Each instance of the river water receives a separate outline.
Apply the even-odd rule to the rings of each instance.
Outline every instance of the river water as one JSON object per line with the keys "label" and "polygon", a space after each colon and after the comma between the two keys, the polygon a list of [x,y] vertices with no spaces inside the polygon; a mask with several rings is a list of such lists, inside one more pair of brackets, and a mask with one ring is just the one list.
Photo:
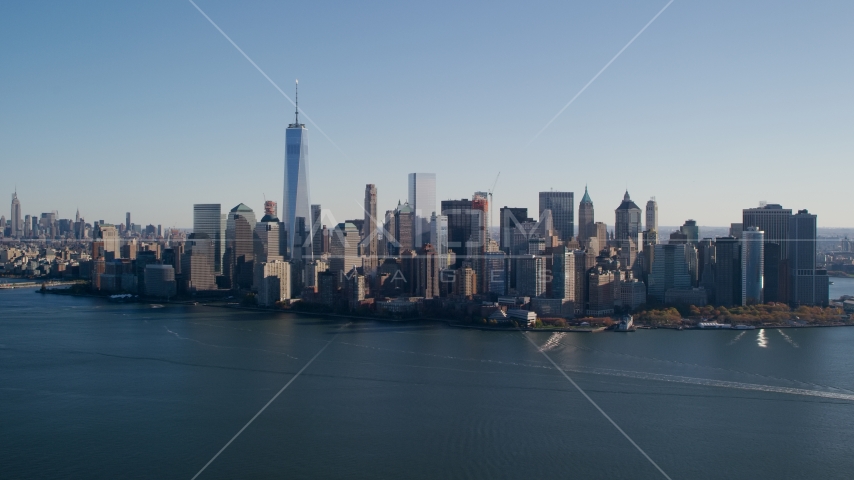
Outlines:
{"label": "river water", "polygon": [[[665,478],[662,471],[672,478],[850,478],[854,462],[854,327],[747,331],[639,331],[635,333],[561,334],[462,330],[434,324],[399,324],[232,310],[200,306],[118,304],[96,299],[41,295],[29,289],[0,291],[0,478],[193,478],[277,393],[281,392],[197,478]],[[554,361],[583,391],[589,400],[550,362]],[[636,447],[597,409],[597,405],[635,443]]]}

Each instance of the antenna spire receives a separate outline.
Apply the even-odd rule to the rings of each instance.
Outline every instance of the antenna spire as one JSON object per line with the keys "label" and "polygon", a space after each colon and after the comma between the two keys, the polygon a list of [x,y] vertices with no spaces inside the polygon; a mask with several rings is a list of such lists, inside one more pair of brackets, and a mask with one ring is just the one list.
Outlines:
{"label": "antenna spire", "polygon": [[298,110],[298,79],[296,79],[295,84],[295,126],[299,127]]}

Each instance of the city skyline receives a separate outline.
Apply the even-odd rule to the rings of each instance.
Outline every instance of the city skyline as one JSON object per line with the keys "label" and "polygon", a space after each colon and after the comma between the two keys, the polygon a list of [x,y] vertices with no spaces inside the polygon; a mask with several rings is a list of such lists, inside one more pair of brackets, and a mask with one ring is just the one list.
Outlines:
{"label": "city skyline", "polygon": [[[252,8],[201,2],[197,4],[283,89],[298,77],[305,80],[304,105],[326,135],[313,136],[313,196],[344,219],[359,216],[363,184],[383,185],[381,211],[408,197],[405,174],[415,171],[437,171],[436,201],[459,198],[490,187],[497,171],[507,172],[495,189],[494,204],[537,208],[537,192],[551,189],[579,194],[586,183],[596,199],[617,198],[627,188],[638,200],[656,196],[661,208],[660,225],[679,225],[689,217],[704,225],[727,225],[738,210],[763,200],[821,212],[821,226],[848,227],[842,207],[828,194],[820,172],[842,169],[850,156],[851,67],[840,61],[854,34],[835,25],[850,16],[852,5],[779,5],[775,3],[704,5],[675,2],[532,144],[528,141],[666,2],[650,4],[502,6],[467,34],[457,28],[482,12],[464,5],[453,19],[444,18],[442,5],[423,6],[417,26],[398,8],[342,6],[327,23],[316,6],[303,5],[290,12],[275,3]],[[190,3],[172,5],[108,5],[98,9],[56,5],[49,12],[28,4],[3,6],[3,61],[10,67],[0,86],[17,94],[4,99],[2,140],[7,171],[0,181],[0,189],[27,198],[28,211],[50,211],[72,199],[88,217],[119,219],[129,209],[141,222],[190,227],[190,210],[169,206],[202,202],[257,204],[280,191],[285,129],[292,107]],[[137,193],[126,184],[144,170],[195,179],[160,195]],[[428,44],[420,36],[439,27],[454,33]],[[98,173],[98,195],[80,195],[80,185],[92,183],[92,172]],[[289,32],[281,32],[279,19],[296,15],[304,19]],[[28,165],[43,164],[53,175],[28,176]],[[308,39],[302,49],[282,48],[291,36]],[[338,52],[343,46],[350,56],[373,52],[369,62],[356,62]],[[442,155],[433,154],[434,138],[443,138]],[[807,160],[813,175],[794,175]],[[160,37],[144,27],[152,22],[166,34]],[[444,127],[450,114],[456,127],[449,134]],[[368,117],[376,129],[357,128]],[[370,35],[361,35],[366,27],[383,25]],[[508,71],[507,57],[522,63]],[[614,172],[604,181],[603,169]]]}

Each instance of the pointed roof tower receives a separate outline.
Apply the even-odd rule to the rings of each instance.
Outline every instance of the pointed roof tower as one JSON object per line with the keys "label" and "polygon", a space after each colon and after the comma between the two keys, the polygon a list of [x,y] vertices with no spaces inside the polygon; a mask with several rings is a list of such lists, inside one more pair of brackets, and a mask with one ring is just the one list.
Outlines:
{"label": "pointed roof tower", "polygon": [[587,185],[585,185],[585,192],[582,198],[581,203],[586,203],[591,204],[593,203],[589,195]]}

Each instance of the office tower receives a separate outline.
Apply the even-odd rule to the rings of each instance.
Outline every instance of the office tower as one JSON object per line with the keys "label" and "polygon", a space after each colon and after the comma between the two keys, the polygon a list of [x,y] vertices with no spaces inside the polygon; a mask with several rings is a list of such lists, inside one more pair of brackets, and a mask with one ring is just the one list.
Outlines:
{"label": "office tower", "polygon": [[263,306],[273,306],[278,302],[290,299],[291,287],[291,263],[280,260],[275,260],[268,262],[260,262],[254,270],[254,288],[257,292],[257,297],[258,305]]}
{"label": "office tower", "polygon": [[585,186],[585,192],[579,205],[578,225],[578,240],[581,245],[586,245],[589,239],[596,237],[596,232],[593,202],[590,197],[588,191],[587,186]]}
{"label": "office tower", "polygon": [[[30,238],[32,235],[32,231],[31,216],[29,215],[25,215],[23,225],[23,236],[26,238]],[[5,227],[5,225],[2,226]]]}
{"label": "office tower", "polygon": [[714,304],[714,282],[715,248],[713,239],[709,238],[704,238],[698,243],[697,248],[698,253],[697,272],[697,276],[699,280],[699,286],[704,288],[709,293],[709,302]]}
{"label": "office tower", "polygon": [[361,267],[361,261],[358,256],[358,245],[360,240],[360,236],[358,230],[354,224],[348,222],[337,224],[330,234],[330,250],[329,269],[334,275],[338,286],[343,286],[345,276],[355,267]]}
{"label": "office tower", "polygon": [[[790,277],[779,272],[788,270],[787,263],[789,246],[789,221],[792,215],[791,209],[784,209],[778,204],[766,204],[762,202],[758,208],[743,209],[742,231],[746,231],[750,227],[755,227],[764,232],[765,251],[764,266],[770,271],[779,273],[771,277],[766,277],[763,296],[764,302],[786,302],[790,300],[787,294],[790,290],[789,281]],[[769,245],[776,244],[779,248]]]}
{"label": "office tower", "polygon": [[603,269],[600,265],[589,271],[587,275],[588,294],[586,311],[587,315],[596,316],[607,316],[613,314],[614,310],[615,279],[615,273],[613,270]]}
{"label": "office tower", "polygon": [[186,288],[188,292],[216,290],[216,281],[214,265],[215,255],[215,242],[204,232],[194,232],[189,235],[186,246],[187,250],[181,256],[181,273],[186,283]]}
{"label": "office tower", "polygon": [[291,259],[301,259],[313,256],[312,235],[305,229],[311,227],[313,220],[311,215],[308,170],[308,132],[304,124],[299,124],[298,111],[298,90],[295,99],[295,122],[289,125],[286,131],[286,144],[283,209],[283,220],[287,238],[285,254]]}
{"label": "office tower", "polygon": [[558,192],[550,191],[548,192],[539,192],[539,213],[541,218],[544,210],[551,210],[554,229],[561,241],[566,241],[570,239],[574,236],[574,192]]}
{"label": "office tower", "polygon": [[545,257],[541,255],[521,255],[516,262],[516,287],[518,295],[532,297],[543,297],[546,293],[546,278],[547,270]]}
{"label": "office tower", "polygon": [[743,232],[742,242],[741,263],[742,291],[742,305],[747,305],[760,304],[764,303],[763,298],[764,256],[764,233],[756,227],[747,227]]}
{"label": "office tower", "polygon": [[394,213],[394,222],[395,228],[394,235],[398,245],[399,251],[415,248],[415,226],[416,218],[414,209],[407,202],[403,204],[399,203]]}
{"label": "office tower", "polygon": [[696,245],[699,241],[699,228],[697,225],[695,220],[686,220],[682,227],[680,227],[680,232],[685,235],[688,243],[691,243]]}
{"label": "office tower", "polygon": [[641,227],[641,210],[631,199],[627,190],[620,205],[615,211],[615,239],[620,240],[627,238],[635,238],[642,232]]}
{"label": "office tower", "polygon": [[740,239],[731,236],[729,237],[719,237],[715,239],[715,291],[716,303],[721,306],[730,307],[742,304],[741,269],[741,248]]}
{"label": "office tower", "polygon": [[253,232],[256,221],[253,210],[242,203],[230,210],[227,220],[226,229],[226,244],[223,272],[231,289],[248,289],[252,287],[254,262],[254,249]]}
{"label": "office tower", "polygon": [[126,218],[125,227],[129,232],[131,229],[131,212],[126,212]]}
{"label": "office tower", "polygon": [[790,285],[790,303],[794,305],[811,305],[826,306],[829,302],[829,280],[825,270],[816,270],[816,249],[817,216],[810,213],[806,210],[799,210],[790,220],[789,238],[790,244],[788,263],[791,278]]}
{"label": "office tower", "polygon": [[378,240],[377,236],[378,232],[377,217],[377,187],[373,184],[367,184],[365,188],[364,205],[364,216],[363,235],[366,239],[364,243],[365,247],[364,255],[367,257],[368,266],[370,271],[376,270],[378,263]]}
{"label": "office tower", "polygon": [[527,208],[517,207],[509,207],[505,206],[500,209],[500,226],[499,243],[502,250],[506,253],[511,255],[515,253],[514,244],[515,233],[520,229],[522,224],[528,222],[533,222],[533,219],[528,217],[528,213]]}
{"label": "office tower", "polygon": [[488,291],[489,285],[489,279],[486,273],[486,259],[485,255],[487,251],[489,243],[489,236],[488,232],[489,224],[489,205],[487,192],[474,192],[472,197],[471,226],[471,236],[468,241],[467,256],[470,260],[478,280],[477,292],[483,292]]}
{"label": "office tower", "polygon": [[431,217],[430,230],[430,242],[439,258],[441,268],[445,268],[449,265],[448,244],[448,218],[444,215],[437,215],[435,211]]}
{"label": "office tower", "polygon": [[95,238],[102,242],[104,256],[107,261],[112,260],[116,258],[120,258],[120,241],[116,227],[112,225],[100,224],[96,226],[94,237]]}
{"label": "office tower", "polygon": [[552,284],[552,297],[573,302],[573,308],[578,312],[582,311],[584,307],[586,275],[585,260],[585,252],[581,250],[575,250],[561,244],[553,251]]}
{"label": "office tower", "polygon": [[284,227],[277,217],[276,214],[275,202],[269,201],[265,203],[265,214],[261,221],[255,224],[253,242],[254,255],[257,263],[265,263],[284,259],[280,249],[282,243],[281,238],[284,234]]}
{"label": "office tower", "polygon": [[[13,194],[11,204],[11,215],[10,219],[11,223],[11,237],[16,238],[20,238],[23,234],[23,228],[20,202],[15,191]],[[5,224],[3,226],[5,229]]]}
{"label": "office tower", "polygon": [[408,177],[408,202],[418,220],[415,224],[415,241],[414,245],[420,247],[424,242],[424,237],[429,231],[429,220],[432,213],[436,212],[436,173],[410,173]]}
{"label": "office tower", "polygon": [[[322,224],[322,212],[321,205],[317,204],[311,205],[312,227],[311,236],[312,234],[312,252],[315,259],[325,252],[324,245],[324,239],[323,234],[324,228]],[[286,249],[287,235],[282,236],[283,247],[281,250],[283,255],[285,255],[287,251]]]}
{"label": "office tower", "polygon": [[741,234],[744,228],[742,223],[731,223],[729,232],[729,236],[740,239],[741,238]]}
{"label": "office tower", "polygon": [[147,296],[167,299],[176,295],[177,288],[176,287],[175,272],[172,265],[154,264],[146,264],[144,270],[145,295]]}
{"label": "office tower", "polygon": [[[395,237],[396,232],[395,223],[394,210],[387,210],[384,217],[382,236],[381,248],[383,256],[395,255],[399,249],[399,245]],[[379,262],[380,266],[383,262]]]}
{"label": "office tower", "polygon": [[648,297],[663,303],[668,289],[683,289],[692,287],[692,277],[690,269],[690,257],[692,253],[696,264],[696,251],[692,246],[684,244],[659,244],[655,246],[654,260],[649,278]]}
{"label": "office tower", "polygon": [[447,266],[443,261],[441,256],[436,248],[433,245],[429,244],[424,247],[421,258],[422,269],[424,273],[424,290],[423,294],[424,298],[429,299],[441,296],[439,283],[441,270]]}
{"label": "office tower", "polygon": [[472,234],[472,201],[468,199],[462,199],[460,200],[445,200],[441,202],[441,208],[442,214],[448,218],[448,242],[449,250],[453,251],[459,262],[467,255],[467,246]]}
{"label": "office tower", "polygon": [[221,275],[223,272],[223,259],[225,244],[224,240],[225,230],[223,223],[223,217],[220,204],[194,204],[193,223],[193,232],[199,234],[204,234],[211,240],[213,247],[212,257],[214,264],[214,273]]}
{"label": "office tower", "polygon": [[604,222],[596,222],[594,225],[596,234],[597,244],[594,253],[598,253],[598,251],[607,247],[607,243],[608,236],[607,227]]}
{"label": "office tower", "polygon": [[764,232],[764,241],[767,243],[779,243],[782,247],[782,258],[788,258],[789,220],[792,215],[792,209],[783,209],[781,205],[775,204],[766,204],[762,203],[759,208],[753,208],[743,209],[743,219],[742,226],[744,231],[751,227],[755,227]]}
{"label": "office tower", "polygon": [[471,297],[477,293],[477,276],[470,264],[466,262],[462,267],[455,270],[454,273],[454,294],[463,297]]}
{"label": "office tower", "polygon": [[509,286],[507,276],[507,256],[505,252],[501,251],[495,252],[486,252],[486,274],[488,278],[488,292],[498,295],[506,295]]}
{"label": "office tower", "polygon": [[651,197],[646,205],[645,218],[645,226],[646,230],[650,231],[651,230],[658,231],[658,209],[657,202],[655,197]]}

